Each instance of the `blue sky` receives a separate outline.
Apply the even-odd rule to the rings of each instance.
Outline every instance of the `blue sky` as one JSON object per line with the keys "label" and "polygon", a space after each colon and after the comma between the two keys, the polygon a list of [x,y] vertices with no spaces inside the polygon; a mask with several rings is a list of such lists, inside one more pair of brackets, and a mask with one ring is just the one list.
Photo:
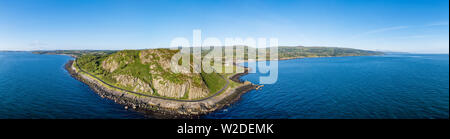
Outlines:
{"label": "blue sky", "polygon": [[73,49],[138,49],[162,47],[168,47],[171,40],[177,37],[185,37],[192,41],[192,30],[197,29],[202,30],[202,37],[216,37],[223,40],[228,37],[279,38],[279,45],[288,46],[329,46],[346,47],[373,50],[383,50],[425,53],[449,53],[449,0],[443,0],[196,0],[60,0],[0,0],[0,50]]}

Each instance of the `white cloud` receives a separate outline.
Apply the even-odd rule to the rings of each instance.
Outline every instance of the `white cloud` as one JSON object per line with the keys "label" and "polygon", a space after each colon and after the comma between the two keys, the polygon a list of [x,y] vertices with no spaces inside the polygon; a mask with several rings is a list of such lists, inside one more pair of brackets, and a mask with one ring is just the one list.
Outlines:
{"label": "white cloud", "polygon": [[390,27],[377,29],[373,30],[363,33],[365,35],[371,34],[384,32],[397,30],[409,28],[408,26],[396,26],[394,27]]}
{"label": "white cloud", "polygon": [[449,22],[447,21],[442,21],[440,22],[436,22],[425,25],[427,26],[449,26]]}

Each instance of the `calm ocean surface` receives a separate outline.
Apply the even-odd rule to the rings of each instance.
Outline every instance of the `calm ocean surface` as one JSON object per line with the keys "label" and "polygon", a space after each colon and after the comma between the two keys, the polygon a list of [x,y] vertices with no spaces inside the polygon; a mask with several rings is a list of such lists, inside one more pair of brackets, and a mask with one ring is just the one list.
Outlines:
{"label": "calm ocean surface", "polygon": [[[279,74],[277,83],[265,86],[260,90],[251,91],[243,95],[241,100],[224,109],[208,115],[203,118],[338,118],[449,118],[449,55],[390,54],[383,56],[349,57],[321,58],[311,58],[279,61]],[[120,105],[98,96],[86,85],[72,78],[64,69],[64,64],[72,58],[67,56],[49,55],[38,55],[22,52],[0,52],[0,118],[146,118],[142,114],[130,110],[126,110]],[[257,83],[261,74],[248,74],[241,79]]]}
{"label": "calm ocean surface", "polygon": [[96,94],[86,85],[71,77],[64,68],[64,64],[72,58],[67,56],[53,55],[37,55],[29,53],[23,53],[9,52],[5,53],[0,52],[0,118],[65,118],[144,118],[140,113],[125,110],[122,106],[111,101],[100,97]]}

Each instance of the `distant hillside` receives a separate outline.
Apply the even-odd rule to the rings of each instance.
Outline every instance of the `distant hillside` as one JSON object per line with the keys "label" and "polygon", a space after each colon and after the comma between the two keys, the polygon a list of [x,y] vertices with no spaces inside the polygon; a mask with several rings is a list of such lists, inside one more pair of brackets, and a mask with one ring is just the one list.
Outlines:
{"label": "distant hillside", "polygon": [[308,47],[299,46],[295,47],[279,47],[278,52],[279,52],[279,56],[280,58],[301,57],[327,57],[346,56],[362,56],[379,55],[383,54],[382,52],[372,51],[363,50],[348,48],[328,47]]}
{"label": "distant hillside", "polygon": [[[323,57],[358,56],[364,56],[379,55],[383,54],[382,52],[374,51],[362,50],[349,48],[327,47],[308,47],[298,46],[294,47],[284,46],[279,46],[278,49],[278,59],[289,59],[296,58],[319,57]],[[225,55],[225,51],[232,51],[237,54],[244,54],[244,59],[261,59],[262,56],[260,56],[256,53],[260,48],[255,48],[244,46],[235,46],[233,47],[229,46],[227,47],[223,47],[223,50],[225,50],[222,55]],[[270,59],[270,50],[268,47],[266,50],[266,56],[265,54],[266,59]],[[215,53],[211,50],[203,51],[203,56],[207,53]],[[229,58],[229,56],[224,56]],[[248,53],[253,52],[255,53]],[[237,56],[232,56],[235,57]]]}

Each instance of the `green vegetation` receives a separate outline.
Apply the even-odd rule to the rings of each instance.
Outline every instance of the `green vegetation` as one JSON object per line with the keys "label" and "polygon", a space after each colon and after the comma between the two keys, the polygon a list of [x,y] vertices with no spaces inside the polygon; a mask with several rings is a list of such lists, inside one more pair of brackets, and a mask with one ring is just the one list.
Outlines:
{"label": "green vegetation", "polygon": [[211,94],[213,94],[222,89],[227,82],[227,81],[222,78],[219,74],[214,72],[212,73],[208,73],[202,72],[201,75],[203,79],[203,80],[206,84],[209,89]]}
{"label": "green vegetation", "polygon": [[[218,72],[206,73],[202,69],[200,74],[190,73],[173,73],[170,68],[170,63],[172,56],[181,51],[178,50],[162,49],[150,49],[148,50],[137,50],[109,51],[97,51],[93,50],[81,51],[57,51],[33,52],[40,54],[63,54],[76,55],[79,66],[84,70],[110,84],[128,90],[150,95],[165,97],[164,92],[159,91],[166,85],[182,85],[189,82],[195,87],[208,89],[209,95],[214,94],[223,88],[227,83],[227,79],[230,83],[228,87],[236,87],[240,85],[227,78],[233,75],[238,71],[243,71],[242,67],[238,67],[231,63],[225,63],[224,59],[222,67],[215,64],[212,68]],[[344,56],[355,56],[378,55],[383,53],[373,51],[369,51],[346,48],[322,47],[279,47],[278,51],[279,59],[297,58],[306,57],[321,57]],[[234,53],[244,53],[244,59],[248,59],[248,57],[257,58],[261,56],[250,56],[246,53],[257,49],[243,46],[243,48],[230,50]],[[189,99],[189,91],[192,88],[188,88],[182,96],[178,96],[178,99]],[[193,55],[189,54],[191,58],[190,64],[190,68],[185,70],[193,71]],[[201,54],[203,57],[216,51],[205,50]],[[223,59],[227,58],[224,51],[218,55]],[[222,47],[223,50],[235,48],[233,47]],[[182,61],[178,59],[177,64],[182,66]],[[226,73],[223,71],[234,71],[231,73]],[[154,85],[159,83],[159,88]],[[174,97],[166,97],[169,98],[176,98]],[[232,56],[235,58],[236,54]],[[210,62],[213,63],[214,59]]]}
{"label": "green vegetation", "polygon": [[[167,63],[178,50],[160,49],[154,49],[149,52],[145,50],[126,50],[107,55],[105,55],[90,53],[85,54],[77,59],[79,66],[84,70],[110,84],[128,90],[150,95],[161,96],[158,92],[159,91],[153,87],[154,79],[159,78],[163,79],[158,81],[161,84],[165,84],[169,82],[177,84],[182,84],[189,80],[191,80],[194,86],[202,88],[202,85],[208,88],[210,95],[222,89],[227,82],[217,73],[203,73],[196,75],[192,74],[176,73],[172,72],[169,68],[163,66],[171,63]],[[124,75],[129,77],[138,79],[152,88],[152,92],[135,91],[136,85],[125,85],[116,79],[120,75]],[[184,96],[178,99],[188,99],[190,94],[185,92]],[[132,83],[139,84],[134,82]]]}
{"label": "green vegetation", "polygon": [[[151,84],[152,78],[150,71],[149,66],[141,63],[139,56],[140,51],[136,50],[125,50],[121,51],[108,55],[86,54],[81,57],[77,59],[78,63],[82,69],[94,75],[108,83],[129,90],[135,90],[130,86],[120,85],[118,81],[114,77],[118,75],[127,75],[139,79],[148,84]],[[104,63],[110,63],[114,61],[117,65],[117,69],[112,72],[109,71],[103,67]],[[141,93],[153,95],[157,95],[156,92],[152,93],[148,92],[138,92]]]}

